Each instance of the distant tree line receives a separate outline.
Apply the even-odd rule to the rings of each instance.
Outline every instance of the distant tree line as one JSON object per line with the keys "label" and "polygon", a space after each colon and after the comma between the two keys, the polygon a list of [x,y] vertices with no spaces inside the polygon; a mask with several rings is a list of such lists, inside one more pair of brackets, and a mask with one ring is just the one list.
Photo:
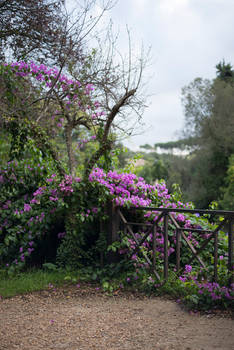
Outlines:
{"label": "distant tree line", "polygon": [[[164,143],[156,143],[153,147],[147,144],[140,147],[148,152],[144,153],[145,166],[138,170],[148,181],[152,182],[163,177],[167,182],[167,184],[171,189],[174,182],[180,185],[185,200],[193,201],[197,207],[203,208],[207,208],[211,202],[218,201],[220,208],[225,209],[234,210],[234,71],[231,64],[226,64],[224,60],[216,66],[217,71],[216,78],[212,80],[197,78],[182,89],[182,103],[184,108],[185,120],[185,126],[180,140]],[[175,155],[172,150],[185,151],[185,155]],[[158,147],[169,152],[162,154],[157,153]]]}

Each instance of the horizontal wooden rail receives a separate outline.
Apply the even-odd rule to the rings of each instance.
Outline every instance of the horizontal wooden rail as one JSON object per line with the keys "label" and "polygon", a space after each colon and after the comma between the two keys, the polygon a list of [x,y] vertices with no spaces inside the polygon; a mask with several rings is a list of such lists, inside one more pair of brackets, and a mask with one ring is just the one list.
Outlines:
{"label": "horizontal wooden rail", "polygon": [[167,213],[180,212],[196,214],[205,214],[214,215],[227,216],[234,217],[234,211],[215,210],[197,209],[190,209],[174,208],[170,208],[150,207],[143,207],[140,206],[136,207],[129,207],[128,210],[138,210],[157,211]]}

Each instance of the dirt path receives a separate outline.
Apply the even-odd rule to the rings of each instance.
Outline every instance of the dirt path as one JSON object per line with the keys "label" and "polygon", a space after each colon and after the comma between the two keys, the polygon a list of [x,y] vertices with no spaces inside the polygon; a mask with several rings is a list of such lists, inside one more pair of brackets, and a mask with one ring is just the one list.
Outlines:
{"label": "dirt path", "polygon": [[111,297],[106,296],[100,291],[93,288],[89,290],[81,288],[72,287],[65,290],[61,289],[56,291],[45,291],[17,297],[0,301],[0,350],[41,350],[59,349],[70,350],[113,350],[117,349],[166,350],[181,349],[202,350],[221,349],[225,350],[234,349],[234,322],[231,318],[201,316],[196,314],[191,315],[181,309],[175,302],[159,298],[140,298],[130,295],[118,295]]}

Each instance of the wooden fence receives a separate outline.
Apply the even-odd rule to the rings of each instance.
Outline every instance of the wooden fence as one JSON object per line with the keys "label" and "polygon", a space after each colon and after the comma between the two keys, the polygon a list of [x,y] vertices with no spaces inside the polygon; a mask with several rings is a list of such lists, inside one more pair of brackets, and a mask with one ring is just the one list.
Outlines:
{"label": "wooden fence", "polygon": [[[234,225],[234,211],[209,210],[191,209],[176,209],[168,208],[146,207],[134,207],[127,209],[127,214],[139,211],[158,212],[158,218],[154,223],[130,222],[126,219],[126,208],[124,214],[122,209],[113,205],[112,204],[110,219],[110,233],[109,244],[119,239],[118,233],[122,229],[123,232],[128,235],[134,240],[136,247],[132,253],[132,255],[137,252],[150,234],[152,234],[152,261],[146,256],[147,263],[151,266],[155,275],[159,280],[159,275],[156,268],[157,263],[156,258],[156,234],[158,225],[163,222],[163,232],[164,240],[163,255],[164,259],[163,266],[164,280],[168,280],[168,272],[169,268],[168,261],[168,245],[169,247],[168,227],[169,223],[173,226],[176,232],[176,245],[175,249],[176,259],[176,271],[181,273],[181,253],[182,241],[190,250],[192,255],[187,264],[189,264],[195,259],[198,261],[201,267],[206,267],[200,255],[206,248],[209,242],[213,240],[213,254],[214,264],[213,262],[214,271],[213,280],[217,282],[218,273],[217,269],[218,263],[218,253],[219,231],[224,228],[228,235],[228,265],[227,267],[231,275],[229,283],[233,283],[233,247]],[[174,213],[191,214],[208,215],[212,218],[217,217],[222,217],[223,219],[213,231],[201,228],[185,228],[176,219]],[[199,248],[195,247],[186,235],[186,232],[206,233],[208,237]],[[141,225],[146,231],[140,241],[137,237],[134,227],[138,230]]]}

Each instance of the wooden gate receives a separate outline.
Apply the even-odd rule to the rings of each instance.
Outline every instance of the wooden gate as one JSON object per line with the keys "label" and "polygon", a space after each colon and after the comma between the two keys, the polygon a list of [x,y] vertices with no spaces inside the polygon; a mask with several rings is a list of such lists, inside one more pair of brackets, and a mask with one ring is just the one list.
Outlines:
{"label": "wooden gate", "polygon": [[[219,232],[224,226],[228,233],[228,265],[227,267],[231,274],[229,282],[233,283],[233,241],[234,211],[209,210],[189,209],[155,208],[157,207],[132,207],[128,209],[128,213],[139,211],[156,212],[158,213],[158,218],[154,223],[130,222],[126,219],[122,209],[114,206],[112,208],[111,221],[111,242],[118,240],[118,232],[122,226],[125,235],[129,235],[134,240],[136,247],[131,254],[131,256],[137,252],[150,234],[152,234],[152,260],[147,256],[145,256],[147,262],[151,267],[153,272],[158,280],[160,277],[156,268],[157,263],[156,260],[156,233],[159,224],[163,225],[163,229],[164,245],[163,250],[164,262],[163,264],[164,280],[168,280],[168,227],[169,223],[173,226],[176,232],[176,271],[181,273],[181,254],[182,240],[191,252],[192,256],[188,262],[189,265],[195,258],[198,261],[201,267],[205,268],[206,266],[200,255],[202,251],[204,251],[209,242],[213,240],[213,248],[214,270],[213,281],[217,281],[218,252]],[[213,217],[222,217],[223,219],[214,231],[201,228],[186,228],[182,226],[174,216],[175,213],[203,215],[209,215]],[[198,249],[191,242],[186,235],[186,231],[189,232],[206,233],[208,237]],[[141,239],[139,239],[133,229],[136,227],[143,226],[146,231]]]}

